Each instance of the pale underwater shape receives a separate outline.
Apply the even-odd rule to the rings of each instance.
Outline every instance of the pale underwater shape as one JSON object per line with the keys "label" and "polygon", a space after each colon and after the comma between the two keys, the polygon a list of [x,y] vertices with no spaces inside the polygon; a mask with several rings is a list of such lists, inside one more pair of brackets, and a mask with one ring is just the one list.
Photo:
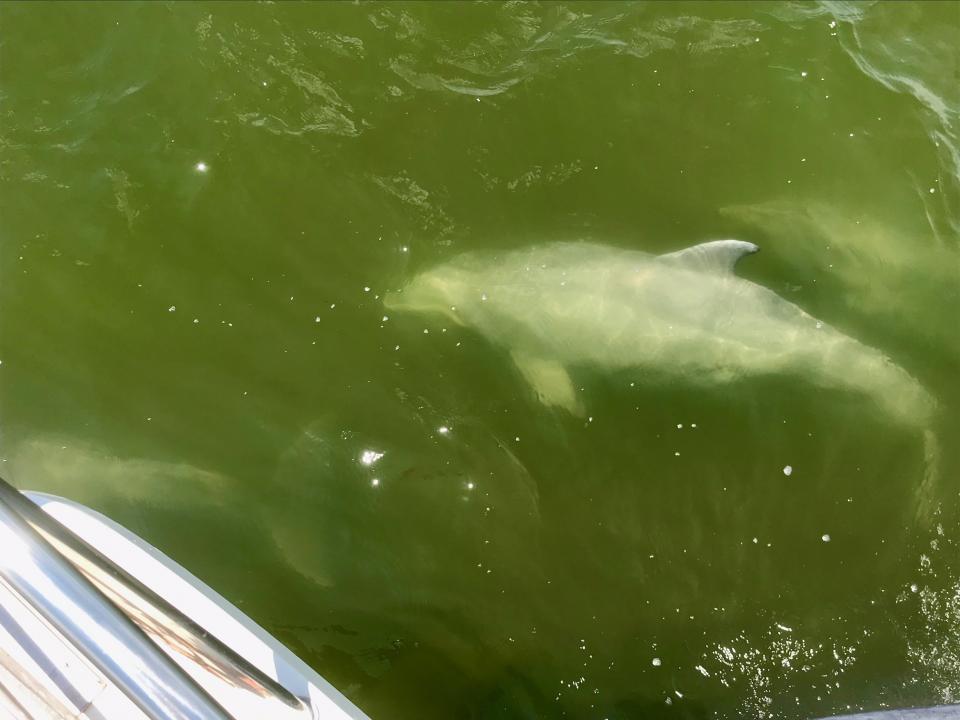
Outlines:
{"label": "pale underwater shape", "polygon": [[[316,419],[291,434],[276,459],[276,470],[257,483],[185,462],[116,455],[104,445],[71,436],[31,436],[11,445],[7,473],[21,487],[55,493],[93,507],[133,529],[228,597],[232,592],[252,606],[278,602],[257,577],[284,577],[285,603],[300,607],[307,617],[322,617],[333,611],[347,629],[326,643],[357,655],[357,664],[375,678],[385,672],[381,654],[391,650],[396,637],[429,638],[421,652],[440,654],[453,678],[477,668],[486,653],[503,653],[499,637],[488,637],[473,627],[488,628],[504,616],[556,638],[536,593],[548,584],[541,568],[539,499],[535,480],[506,443],[481,424],[459,418],[454,442],[435,442],[435,417],[418,399],[406,400],[381,384],[358,390],[356,408]],[[373,467],[362,464],[360,451],[368,447],[383,447],[385,454]],[[536,644],[509,652],[527,652],[546,641],[533,635]],[[375,472],[383,481],[375,487],[368,481]],[[523,589],[504,596],[503,586]]]}
{"label": "pale underwater shape", "polygon": [[[68,436],[35,436],[17,443],[6,470],[19,488],[48,492],[93,506],[108,490],[111,500],[133,504],[145,504],[155,508],[166,505],[179,507],[181,496],[216,505],[230,486],[229,479],[223,475],[182,462],[167,462],[145,458],[118,456],[99,446]],[[165,490],[158,494],[158,488]]]}
{"label": "pale underwater shape", "polygon": [[855,392],[869,398],[893,421],[923,433],[925,472],[916,492],[916,515],[922,523],[928,524],[936,508],[940,447],[931,427],[937,402],[918,381],[879,350],[863,344],[820,321],[767,288],[734,275],[736,260],[759,249],[751,243],[722,239],[661,256],[589,243],[556,243],[502,253],[465,254],[415,276],[400,292],[387,294],[384,305],[395,310],[442,314],[477,331],[491,342],[508,349],[519,370],[544,405],[563,408],[576,415],[586,414],[568,369],[586,367],[608,372],[636,368],[656,379],[674,377],[697,384],[718,384],[761,375],[792,375],[820,387]]}
{"label": "pale underwater shape", "polygon": [[544,403],[582,415],[583,408],[568,374],[568,368],[585,367],[609,371],[635,368],[703,383],[719,383],[756,375],[791,374],[823,387],[852,390],[872,398],[890,418],[913,427],[925,427],[934,415],[935,401],[918,381],[878,350],[850,338],[766,288],[734,275],[733,266],[741,256],[757,251],[756,245],[735,240],[720,240],[661,256],[589,243],[557,243],[497,254],[465,254],[415,277],[398,293],[389,293],[384,302],[391,309],[444,314],[462,325],[472,327],[494,344],[507,348],[524,376]]}
{"label": "pale underwater shape", "polygon": [[851,217],[828,204],[814,200],[798,202],[794,197],[720,208],[721,215],[742,225],[753,234],[760,234],[764,243],[779,258],[807,274],[817,274],[822,282],[839,284],[835,296],[866,323],[879,324],[886,333],[906,333],[912,344],[922,338],[956,359],[960,358],[960,335],[955,330],[953,315],[930,313],[928,308],[960,303],[960,251],[955,242],[944,242],[920,228],[910,230],[899,228],[895,218],[879,217],[873,212]]}

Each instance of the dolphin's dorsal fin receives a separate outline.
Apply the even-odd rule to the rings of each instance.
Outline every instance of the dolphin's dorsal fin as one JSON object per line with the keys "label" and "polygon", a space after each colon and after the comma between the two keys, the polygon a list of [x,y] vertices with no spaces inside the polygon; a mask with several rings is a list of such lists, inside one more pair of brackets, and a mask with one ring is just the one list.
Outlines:
{"label": "dolphin's dorsal fin", "polygon": [[759,251],[759,247],[753,243],[731,239],[706,242],[675,252],[660,256],[659,260],[682,267],[702,272],[709,271],[721,273],[731,273],[739,259],[746,255],[755,253]]}

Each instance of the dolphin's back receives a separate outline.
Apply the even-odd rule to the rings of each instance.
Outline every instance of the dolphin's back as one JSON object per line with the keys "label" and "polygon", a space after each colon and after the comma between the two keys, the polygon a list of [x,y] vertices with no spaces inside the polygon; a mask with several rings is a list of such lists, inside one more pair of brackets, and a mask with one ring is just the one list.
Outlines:
{"label": "dolphin's back", "polygon": [[459,309],[465,321],[496,341],[509,346],[529,344],[568,363],[587,363],[614,367],[662,363],[665,356],[679,367],[706,367],[746,362],[750,357],[793,339],[779,331],[785,323],[815,325],[815,320],[766,289],[730,274],[688,268],[643,252],[586,243],[560,243],[491,256],[464,255],[440,271],[456,275],[464,291]]}

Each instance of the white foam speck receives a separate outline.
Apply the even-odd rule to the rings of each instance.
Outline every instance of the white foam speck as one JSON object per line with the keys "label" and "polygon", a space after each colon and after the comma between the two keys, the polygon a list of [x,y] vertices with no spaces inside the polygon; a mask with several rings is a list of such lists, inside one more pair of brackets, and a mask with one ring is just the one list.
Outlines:
{"label": "white foam speck", "polygon": [[208,166],[205,162],[201,161],[195,165],[195,169],[197,172],[204,173],[208,171]]}
{"label": "white foam speck", "polygon": [[362,452],[360,458],[360,462],[365,466],[371,466],[384,456],[385,453],[367,449]]}
{"label": "white foam speck", "polygon": [[663,664],[662,663],[661,659],[658,657],[654,657],[651,662],[654,667],[659,667]]}
{"label": "white foam speck", "polygon": [[174,312],[176,311],[176,307],[177,306],[173,305],[168,308],[168,312]]}
{"label": "white foam speck", "polygon": [[371,484],[374,488],[375,487],[379,486],[380,482],[379,478],[374,478],[371,480]]}
{"label": "white foam speck", "polygon": [[438,428],[438,433],[442,435],[445,435],[449,433],[449,428],[446,426],[442,426]]}
{"label": "white foam speck", "polygon": [[830,542],[831,538],[829,534],[823,534],[821,538],[822,541],[826,543]]}
{"label": "white foam speck", "polygon": [[789,476],[792,474],[793,470],[792,466],[789,465],[785,465],[782,471],[785,476]]}

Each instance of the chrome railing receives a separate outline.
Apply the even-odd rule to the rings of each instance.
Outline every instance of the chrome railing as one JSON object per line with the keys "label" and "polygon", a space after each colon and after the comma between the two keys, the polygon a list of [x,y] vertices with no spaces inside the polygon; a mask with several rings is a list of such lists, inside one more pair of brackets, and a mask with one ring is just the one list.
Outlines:
{"label": "chrome railing", "polygon": [[[54,628],[151,720],[242,720],[266,717],[312,717],[309,699],[297,697],[174,607],[50,516],[0,478],[0,579]],[[208,689],[225,686],[227,702],[215,700]]]}

